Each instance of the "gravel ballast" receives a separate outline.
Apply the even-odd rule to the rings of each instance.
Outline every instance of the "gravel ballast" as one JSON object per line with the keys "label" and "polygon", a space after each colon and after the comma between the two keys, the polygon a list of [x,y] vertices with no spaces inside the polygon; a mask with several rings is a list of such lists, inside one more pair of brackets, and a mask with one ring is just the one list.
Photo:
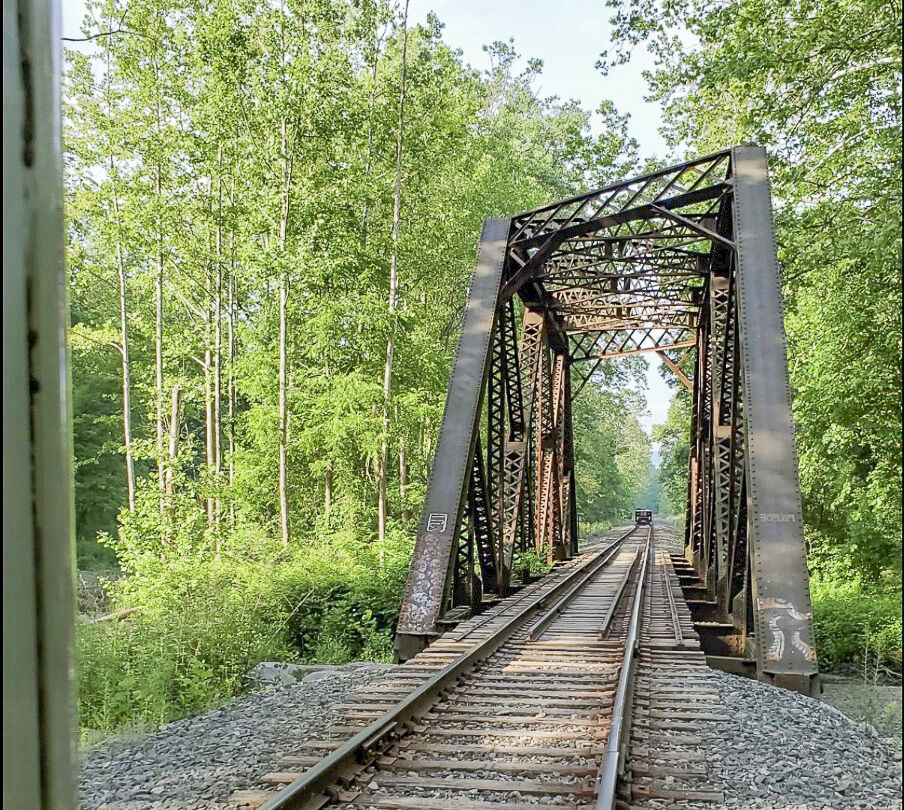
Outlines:
{"label": "gravel ballast", "polygon": [[[827,703],[760,682],[716,671],[712,679],[718,686],[722,710],[733,719],[708,726],[707,743],[711,746],[710,771],[716,789],[725,790],[725,807],[778,810],[892,810],[901,808],[901,747],[879,739],[874,729],[851,720]],[[716,810],[716,806],[709,804],[698,806]]]}
{"label": "gravel ballast", "polygon": [[[343,716],[330,706],[344,702],[353,688],[385,678],[386,672],[364,667],[317,673],[321,677],[269,692],[249,695],[198,717],[174,722],[137,741],[111,743],[86,753],[81,771],[80,810],[97,810],[105,805],[112,810],[209,810],[225,808],[231,792],[256,784],[262,772],[279,769],[280,756],[297,754],[302,743]],[[745,678],[714,672],[710,679],[720,693],[721,709],[733,719],[709,724],[705,735],[712,787],[725,791],[725,805],[649,802],[649,806],[715,810],[745,808],[759,810],[901,810],[901,749],[876,737],[872,729],[856,723],[823,702]],[[459,796],[466,809],[468,794],[450,790],[449,797]]]}
{"label": "gravel ballast", "polygon": [[[84,752],[80,777],[80,810],[224,810],[233,791],[255,786],[266,771],[281,770],[280,757],[302,753],[304,741],[319,735],[327,726],[343,722],[344,712],[331,707],[347,702],[353,689],[388,677],[387,667],[354,665],[310,674],[298,684],[245,696],[200,716],[174,722],[137,740],[112,742]],[[724,792],[724,804],[648,801],[646,807],[697,810],[901,810],[901,747],[893,741],[881,739],[873,727],[851,720],[829,704],[753,680],[713,671],[706,682],[719,692],[720,711],[732,719],[706,724],[701,753],[705,753],[712,788]],[[471,792],[439,791],[444,797],[460,799],[465,810]]]}
{"label": "gravel ballast", "polygon": [[80,810],[138,810],[210,810],[224,808],[232,792],[256,784],[264,772],[278,770],[280,756],[297,754],[301,744],[345,716],[331,706],[343,703],[351,690],[386,677],[387,666],[365,664],[328,671],[292,686],[248,695],[202,715],[173,722],[138,740],[101,745],[83,753],[79,789]]}

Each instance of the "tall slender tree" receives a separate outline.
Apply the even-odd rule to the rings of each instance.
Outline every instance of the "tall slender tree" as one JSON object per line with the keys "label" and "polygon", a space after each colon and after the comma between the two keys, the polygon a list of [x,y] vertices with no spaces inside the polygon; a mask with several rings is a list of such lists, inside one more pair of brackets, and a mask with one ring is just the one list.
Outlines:
{"label": "tall slender tree", "polygon": [[401,216],[402,190],[402,174],[407,68],[407,51],[408,37],[407,24],[409,0],[405,0],[401,24],[401,72],[399,86],[392,220],[388,305],[389,333],[387,337],[382,386],[382,434],[378,472],[378,541],[382,546],[385,541],[387,518],[387,481],[389,460],[390,406],[396,331],[396,314],[398,306],[399,290],[398,260],[399,256],[399,232]]}

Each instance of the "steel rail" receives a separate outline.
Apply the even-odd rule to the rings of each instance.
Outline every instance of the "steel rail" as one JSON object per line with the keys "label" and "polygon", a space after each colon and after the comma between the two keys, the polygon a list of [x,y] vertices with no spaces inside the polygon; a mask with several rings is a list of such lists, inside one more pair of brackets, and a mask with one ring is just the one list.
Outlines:
{"label": "steel rail", "polygon": [[668,572],[664,567],[659,571],[665,588],[670,610],[670,616],[674,639],[677,647],[684,647],[684,638],[680,623],[677,606]]}
{"label": "steel rail", "polygon": [[639,644],[639,632],[642,602],[646,577],[653,543],[653,527],[650,526],[645,550],[631,609],[631,617],[624,649],[624,655],[612,708],[612,718],[605,753],[597,778],[597,801],[596,810],[615,810],[616,790],[620,773],[622,732],[626,730],[628,715],[630,708],[635,655]]}
{"label": "steel rail", "polygon": [[[376,758],[378,746],[386,743],[405,732],[407,724],[426,713],[446,689],[451,686],[469,669],[498,650],[521,625],[530,614],[556,597],[610,550],[609,545],[552,587],[549,592],[519,611],[485,639],[458,657],[400,701],[392,708],[295,780],[261,806],[261,810],[318,810],[335,798],[328,791],[333,785],[347,783]],[[633,528],[613,543],[618,544],[633,532]]]}
{"label": "steel rail", "polygon": [[[498,615],[489,612],[481,621],[477,622],[465,630],[457,633],[451,640],[457,642],[463,640],[480,628],[493,621],[502,618]],[[636,527],[632,527],[597,553],[604,554],[616,547],[620,544],[636,530]],[[519,595],[513,603],[506,608],[507,610],[512,608],[521,602],[530,599],[536,595],[532,592]]]}
{"label": "steel rail", "polygon": [[616,611],[631,575],[635,567],[636,562],[639,555],[639,550],[637,550],[616,591],[600,625],[598,633],[601,640],[607,631]]}

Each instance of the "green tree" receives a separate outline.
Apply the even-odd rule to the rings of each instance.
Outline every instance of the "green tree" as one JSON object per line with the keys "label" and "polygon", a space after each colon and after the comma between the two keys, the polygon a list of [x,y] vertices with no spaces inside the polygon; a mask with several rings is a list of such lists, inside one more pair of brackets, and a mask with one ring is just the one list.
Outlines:
{"label": "green tree", "polygon": [[618,52],[614,61],[627,58],[632,46],[646,41],[657,62],[651,77],[652,97],[664,105],[664,134],[672,146],[698,154],[749,140],[768,147],[776,209],[776,230],[784,296],[806,533],[813,564],[827,570],[842,563],[874,581],[886,570],[900,572],[901,548],[901,238],[901,4],[862,0],[733,0],[720,4],[689,0],[661,5],[645,0],[612,0]]}
{"label": "green tree", "polygon": [[573,404],[573,415],[575,454],[575,476],[579,517],[585,530],[614,524],[626,520],[637,506],[650,474],[650,442],[638,419],[646,403],[641,395],[628,386],[642,384],[642,365],[634,358],[628,361],[609,361],[601,367],[579,393]]}
{"label": "green tree", "polygon": [[690,435],[691,399],[690,393],[685,387],[678,387],[670,403],[665,423],[653,426],[652,441],[658,442],[661,459],[659,470],[659,478],[662,494],[659,508],[662,513],[683,517],[687,509]]}

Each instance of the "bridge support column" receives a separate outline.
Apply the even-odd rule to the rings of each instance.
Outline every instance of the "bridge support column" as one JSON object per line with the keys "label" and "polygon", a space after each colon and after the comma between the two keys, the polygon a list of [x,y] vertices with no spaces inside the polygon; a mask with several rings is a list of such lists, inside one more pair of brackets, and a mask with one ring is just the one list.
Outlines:
{"label": "bridge support column", "polygon": [[809,694],[817,690],[817,672],[802,522],[797,463],[792,422],[780,292],[766,156],[764,148],[747,146],[732,148],[732,173],[734,180],[733,213],[737,259],[737,299],[746,437],[746,456],[748,547],[756,638],[757,669],[759,677]]}
{"label": "bridge support column", "polygon": [[[452,588],[456,564],[469,555],[459,553],[456,543],[472,543],[472,528],[461,526],[471,477],[483,473],[475,469],[474,456],[479,439],[480,412],[492,349],[491,340],[496,320],[509,225],[506,219],[490,219],[485,222],[464,314],[455,363],[447,394],[446,406],[435,455],[440,462],[432,465],[425,503],[396,633],[396,651],[399,658],[406,659],[417,653],[439,632],[437,622],[456,590],[466,589],[465,601],[473,601],[473,551],[468,565],[467,582],[458,573],[458,588]],[[491,550],[495,545],[485,493],[475,493],[465,522],[482,521],[474,533],[485,532]]]}
{"label": "bridge support column", "polygon": [[576,493],[574,473],[574,455],[572,411],[571,363],[566,359],[564,369],[564,407],[562,435],[562,497],[563,529],[565,533],[563,543],[567,548],[567,556],[572,556],[578,552],[578,531]]}

